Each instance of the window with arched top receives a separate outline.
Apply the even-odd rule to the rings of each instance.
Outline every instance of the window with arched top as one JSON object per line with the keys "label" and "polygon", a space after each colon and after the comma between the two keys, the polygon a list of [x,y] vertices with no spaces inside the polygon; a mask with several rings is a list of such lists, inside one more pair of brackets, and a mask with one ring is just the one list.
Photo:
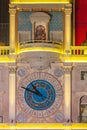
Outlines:
{"label": "window with arched top", "polygon": [[87,123],[87,95],[85,95],[81,97],[80,100],[80,120],[79,118],[80,122],[82,122]]}

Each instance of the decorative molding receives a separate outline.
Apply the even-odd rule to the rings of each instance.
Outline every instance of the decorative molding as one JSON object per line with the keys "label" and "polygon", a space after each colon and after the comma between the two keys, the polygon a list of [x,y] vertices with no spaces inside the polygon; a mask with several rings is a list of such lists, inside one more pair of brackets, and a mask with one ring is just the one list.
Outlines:
{"label": "decorative molding", "polygon": [[32,23],[36,22],[34,23],[39,22],[43,22],[43,21],[47,23],[49,22],[50,18],[50,16],[46,13],[40,12],[37,12],[33,13],[30,17],[31,24]]}
{"label": "decorative molding", "polygon": [[61,66],[60,68],[56,68],[54,71],[55,76],[60,77],[64,74],[64,70]]}
{"label": "decorative molding", "polygon": [[[38,13],[39,11],[43,12],[50,11],[50,10],[55,11],[59,10],[59,11],[63,9],[64,9],[65,5],[65,3],[59,4],[55,4],[47,3],[49,4],[44,4],[38,3],[40,4],[15,4],[17,8],[18,11],[33,11],[33,8],[35,12],[37,9]],[[15,5],[13,4],[12,4],[10,5]]]}
{"label": "decorative molding", "polygon": [[21,48],[19,49],[27,48],[40,47],[46,48],[46,47],[54,49],[62,50],[62,43],[60,42],[53,41],[55,42],[48,41],[46,42],[47,41],[42,41],[42,44],[41,41],[36,41],[36,42],[32,40],[32,41],[25,42],[21,42],[19,47]]}
{"label": "decorative molding", "polygon": [[67,75],[68,74],[72,71],[72,66],[64,66],[64,71]]}
{"label": "decorative molding", "polygon": [[65,5],[64,11],[65,15],[71,15],[72,11],[72,5],[70,4],[66,4],[68,5]]}
{"label": "decorative molding", "polygon": [[87,71],[87,63],[82,64],[84,63],[75,63],[73,66],[75,70],[82,71]]}
{"label": "decorative molding", "polygon": [[52,7],[48,8],[45,8],[41,7],[43,8],[37,7],[34,8],[30,7],[31,8],[27,7],[22,7],[24,8],[20,7],[17,7],[17,11],[21,11],[28,12],[29,11],[34,12],[38,12],[36,11],[41,12],[46,12],[50,11],[55,12],[60,11],[64,11],[64,6],[59,6],[61,7],[54,7],[50,8]]}
{"label": "decorative molding", "polygon": [[17,7],[13,4],[9,4],[9,8],[15,8]]}
{"label": "decorative molding", "polygon": [[15,15],[16,13],[16,6],[12,4],[9,4],[9,11],[10,15]]}
{"label": "decorative molding", "polygon": [[72,4],[65,4],[65,6],[64,7],[68,9],[71,8],[72,10]]}
{"label": "decorative molding", "polygon": [[17,66],[9,66],[9,73],[15,73],[17,68],[15,67]]}
{"label": "decorative molding", "polygon": [[56,114],[55,118],[56,122],[61,123],[59,122],[64,122],[65,119],[63,113],[59,112],[61,113]]}
{"label": "decorative molding", "polygon": [[[35,66],[36,63],[46,63],[47,62],[48,63],[49,62],[49,63],[52,63],[56,61],[60,61],[59,56],[57,53],[54,53],[54,52],[34,52],[32,53],[32,52],[29,52],[29,53],[21,53],[20,55],[18,55],[17,60],[18,63],[30,63],[33,64]],[[48,60],[49,59],[49,60]],[[34,64],[35,63],[35,64]]]}
{"label": "decorative molding", "polygon": [[20,123],[24,122],[24,117],[23,113],[19,113],[17,116],[17,122],[21,122]]}
{"label": "decorative molding", "polygon": [[21,67],[19,69],[18,67],[17,73],[20,77],[24,77],[26,73],[27,70],[25,69],[27,68]]}

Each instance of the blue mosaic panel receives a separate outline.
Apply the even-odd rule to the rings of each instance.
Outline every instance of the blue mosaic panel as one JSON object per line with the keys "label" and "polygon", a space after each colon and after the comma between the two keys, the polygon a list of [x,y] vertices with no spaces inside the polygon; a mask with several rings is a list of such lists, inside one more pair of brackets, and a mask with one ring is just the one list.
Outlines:
{"label": "blue mosaic panel", "polygon": [[63,13],[58,11],[59,12],[49,12],[51,16],[51,20],[49,24],[49,31],[62,31],[63,29]]}
{"label": "blue mosaic panel", "polygon": [[31,12],[19,12],[18,21],[18,31],[32,31],[32,25],[30,21],[29,20],[29,16],[33,13]]}
{"label": "blue mosaic panel", "polygon": [[[48,13],[51,17],[51,19],[49,25],[49,31],[62,31],[63,29],[63,13],[61,11],[55,12],[50,12],[52,11],[48,12]],[[19,14],[18,19],[18,31],[32,31],[32,25],[30,21],[29,20],[29,16],[34,12],[19,12],[18,16]]]}

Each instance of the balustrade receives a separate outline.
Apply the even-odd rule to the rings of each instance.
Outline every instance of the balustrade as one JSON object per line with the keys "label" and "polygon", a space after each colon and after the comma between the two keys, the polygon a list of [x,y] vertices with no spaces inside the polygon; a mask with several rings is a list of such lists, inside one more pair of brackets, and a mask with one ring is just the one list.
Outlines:
{"label": "balustrade", "polygon": [[87,46],[71,46],[71,55],[83,55],[87,54]]}

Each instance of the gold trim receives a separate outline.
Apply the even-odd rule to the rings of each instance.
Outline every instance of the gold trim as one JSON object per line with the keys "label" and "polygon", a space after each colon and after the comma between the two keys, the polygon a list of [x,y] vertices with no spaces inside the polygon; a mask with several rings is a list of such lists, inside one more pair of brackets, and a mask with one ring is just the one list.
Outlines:
{"label": "gold trim", "polygon": [[19,4],[27,4],[36,3],[34,4],[43,3],[41,4],[46,3],[60,3],[58,4],[63,3],[70,3],[72,1],[70,0],[53,0],[55,1],[51,0],[42,0],[44,1],[38,0],[30,0],[32,1],[28,0],[10,0],[10,3]]}
{"label": "gold trim", "polygon": [[27,130],[32,129],[30,130],[34,129],[32,130],[37,129],[39,130],[40,129],[44,130],[43,129],[49,130],[47,129],[60,130],[58,129],[63,130],[61,129],[68,130],[66,129],[70,130],[79,129],[83,130],[87,129],[87,123],[82,124],[84,123],[76,123],[72,124],[68,123],[67,124],[55,123],[49,124],[45,123],[41,124],[43,123],[39,124],[41,123],[33,123],[29,124],[23,123],[19,123],[17,124],[0,124],[0,128],[1,130],[5,130],[10,129],[8,130],[12,129],[11,130],[17,129],[18,130],[22,129],[20,130],[25,129]]}

